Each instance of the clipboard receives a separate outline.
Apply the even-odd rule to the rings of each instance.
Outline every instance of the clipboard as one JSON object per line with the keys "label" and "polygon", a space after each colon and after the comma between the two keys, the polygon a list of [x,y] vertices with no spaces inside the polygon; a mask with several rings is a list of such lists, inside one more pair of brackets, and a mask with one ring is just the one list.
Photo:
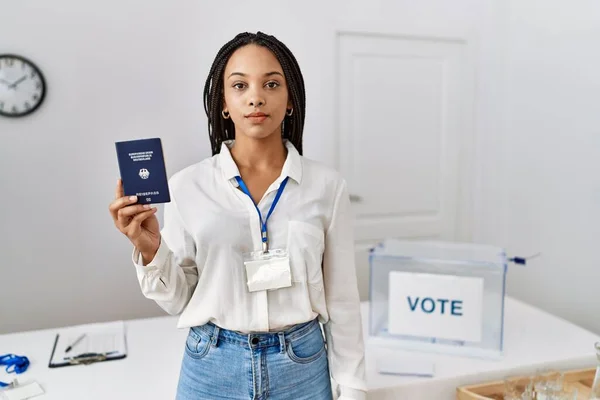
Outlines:
{"label": "clipboard", "polygon": [[[98,362],[117,360],[126,358],[127,352],[124,321],[115,321],[117,322],[87,324],[64,328],[56,334],[48,366],[50,368],[56,368],[77,365],[86,365]],[[68,347],[71,347],[70,351],[66,351]]]}

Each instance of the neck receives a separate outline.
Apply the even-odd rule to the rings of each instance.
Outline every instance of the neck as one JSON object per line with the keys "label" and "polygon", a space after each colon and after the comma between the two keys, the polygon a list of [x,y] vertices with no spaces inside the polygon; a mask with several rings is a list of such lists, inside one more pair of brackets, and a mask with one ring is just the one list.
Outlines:
{"label": "neck", "polygon": [[231,154],[239,169],[265,170],[275,168],[281,169],[285,162],[287,154],[287,150],[280,136],[276,135],[272,135],[263,139],[254,139],[244,135],[238,134],[231,150]]}

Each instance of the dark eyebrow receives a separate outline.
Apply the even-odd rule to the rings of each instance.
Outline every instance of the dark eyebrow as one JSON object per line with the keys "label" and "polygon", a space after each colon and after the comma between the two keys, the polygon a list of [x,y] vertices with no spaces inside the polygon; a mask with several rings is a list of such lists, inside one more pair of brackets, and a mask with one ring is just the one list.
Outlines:
{"label": "dark eyebrow", "polygon": [[[283,79],[283,75],[280,72],[276,71],[271,71],[273,72],[269,72],[264,75],[265,77],[275,75],[280,75]],[[247,75],[243,73],[239,72],[234,72],[229,75],[228,79],[235,75],[243,77],[246,77]]]}

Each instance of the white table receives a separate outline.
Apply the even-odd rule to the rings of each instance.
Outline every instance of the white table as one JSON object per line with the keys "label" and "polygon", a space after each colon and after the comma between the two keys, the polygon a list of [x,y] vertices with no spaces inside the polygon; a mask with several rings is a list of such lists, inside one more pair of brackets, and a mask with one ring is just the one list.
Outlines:
{"label": "white table", "polygon": [[[0,355],[10,353],[27,356],[31,362],[29,369],[17,377],[20,382],[35,380],[41,384],[47,394],[35,398],[42,400],[77,400],[132,399],[159,400],[174,399],[187,329],[175,329],[177,317],[168,316],[126,321],[128,355],[126,359],[83,366],[73,366],[51,369],[47,365],[57,329],[52,329],[0,335]],[[416,355],[420,357],[431,357],[436,363],[436,376],[432,378],[412,378],[378,374],[374,368],[378,357],[389,356],[389,351],[367,346],[367,375],[369,390],[369,399],[423,399],[450,400],[455,398],[456,387],[460,385],[501,378],[507,374],[532,371],[540,365],[562,368],[582,368],[596,365],[593,344],[599,337],[577,326],[511,298],[506,298],[505,341],[505,357],[500,362],[443,355]],[[16,375],[5,373],[1,370],[0,381],[10,381]],[[363,319],[365,323],[365,335],[367,330],[367,304],[363,302]],[[399,356],[411,353],[398,351]]]}
{"label": "white table", "polygon": [[[378,400],[419,399],[451,400],[456,398],[456,387],[463,385],[501,379],[507,376],[532,373],[539,368],[573,369],[595,367],[597,362],[594,348],[594,344],[600,337],[569,322],[512,298],[507,297],[505,303],[504,357],[499,361],[493,361],[445,355],[404,352],[396,352],[398,356],[430,358],[435,362],[435,378],[402,377],[377,374],[375,365],[378,357],[390,357],[390,351],[367,346],[367,378],[369,389],[369,398]],[[364,308],[363,319],[368,316],[367,309]]]}

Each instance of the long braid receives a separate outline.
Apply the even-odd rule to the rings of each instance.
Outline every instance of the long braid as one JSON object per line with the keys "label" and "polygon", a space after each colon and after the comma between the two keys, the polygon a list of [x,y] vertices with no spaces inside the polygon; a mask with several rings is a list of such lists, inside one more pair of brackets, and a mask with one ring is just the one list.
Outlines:
{"label": "long braid", "polygon": [[284,119],[282,137],[291,141],[301,155],[303,151],[302,142],[306,103],[304,80],[299,66],[296,59],[290,50],[281,42],[273,36],[259,32],[255,34],[246,32],[238,35],[219,50],[209,72],[204,89],[204,107],[208,120],[209,137],[213,156],[219,152],[222,142],[228,140],[235,139],[235,127],[231,119],[223,119],[221,114],[222,110],[224,91],[223,76],[226,64],[235,50],[249,44],[254,44],[262,46],[268,49],[273,53],[280,63],[288,85],[288,91],[293,107],[293,112],[291,116],[286,115]]}

